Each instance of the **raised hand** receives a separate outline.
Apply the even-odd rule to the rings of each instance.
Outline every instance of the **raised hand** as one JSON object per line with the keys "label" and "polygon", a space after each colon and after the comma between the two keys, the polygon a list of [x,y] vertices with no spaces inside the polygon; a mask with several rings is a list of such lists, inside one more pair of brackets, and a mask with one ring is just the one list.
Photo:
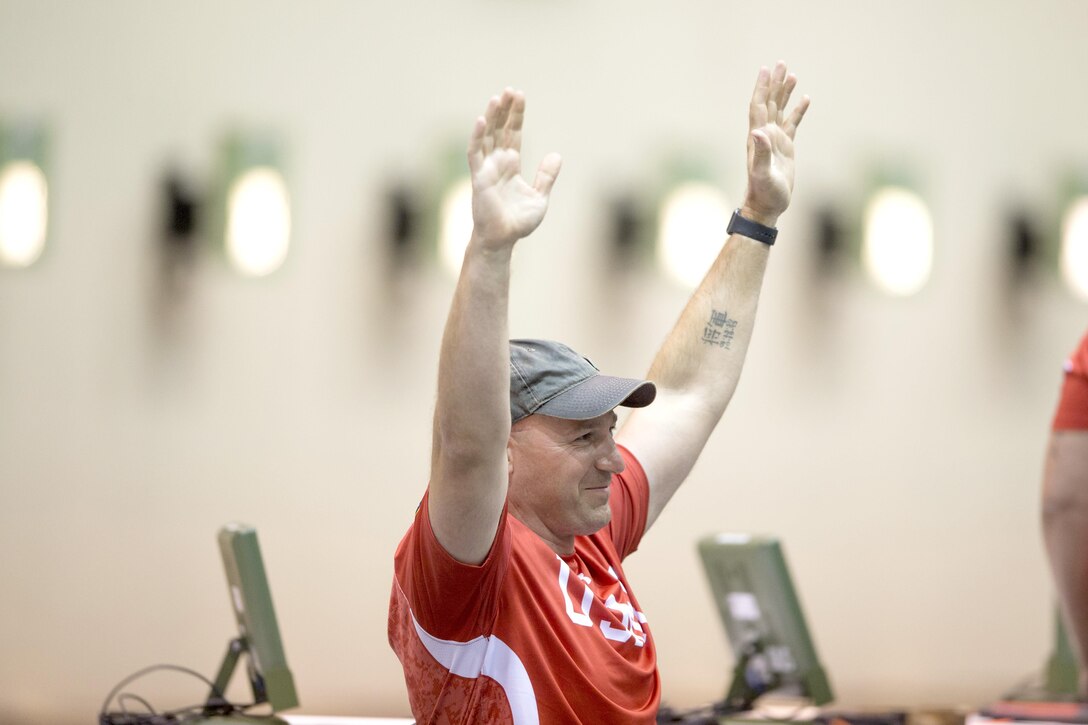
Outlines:
{"label": "raised hand", "polygon": [[779,61],[771,72],[765,67],[760,69],[749,108],[748,165],[748,188],[742,214],[747,217],[773,227],[778,217],[789,206],[794,180],[794,135],[810,104],[810,99],[805,95],[787,117],[785,110],[797,82],[796,75],[788,74],[785,62]]}
{"label": "raised hand", "polygon": [[554,153],[547,155],[541,163],[531,186],[521,176],[520,146],[525,106],[524,93],[507,88],[501,96],[490,99],[485,115],[477,118],[468,146],[468,160],[472,178],[474,235],[479,242],[490,247],[507,247],[530,233],[541,223],[547,208],[549,194],[560,169],[561,157]]}

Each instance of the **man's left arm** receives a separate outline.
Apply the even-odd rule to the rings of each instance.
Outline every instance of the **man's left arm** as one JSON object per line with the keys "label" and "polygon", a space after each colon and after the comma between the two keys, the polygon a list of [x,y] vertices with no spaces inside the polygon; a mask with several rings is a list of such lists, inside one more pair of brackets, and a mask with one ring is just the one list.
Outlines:
{"label": "man's left arm", "polygon": [[[735,392],[753,329],[760,290],[770,252],[770,245],[739,233],[732,233],[654,359],[647,377],[657,385],[658,395],[653,405],[633,411],[617,436],[617,441],[627,447],[642,464],[651,488],[646,526],[647,530],[687,476]],[[790,203],[794,177],[794,135],[810,102],[805,96],[789,114],[784,113],[797,80],[780,61],[772,71],[761,68],[749,108],[748,163],[748,188],[740,214],[744,218],[772,228]]]}

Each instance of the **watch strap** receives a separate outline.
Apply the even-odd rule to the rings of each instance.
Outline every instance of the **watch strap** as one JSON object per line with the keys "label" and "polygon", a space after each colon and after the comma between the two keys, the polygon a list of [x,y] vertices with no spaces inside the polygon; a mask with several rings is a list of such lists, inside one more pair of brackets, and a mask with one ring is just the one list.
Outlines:
{"label": "watch strap", "polygon": [[775,243],[778,230],[743,217],[739,208],[734,211],[727,227],[727,233],[731,235],[735,233],[742,235],[771,246]]}

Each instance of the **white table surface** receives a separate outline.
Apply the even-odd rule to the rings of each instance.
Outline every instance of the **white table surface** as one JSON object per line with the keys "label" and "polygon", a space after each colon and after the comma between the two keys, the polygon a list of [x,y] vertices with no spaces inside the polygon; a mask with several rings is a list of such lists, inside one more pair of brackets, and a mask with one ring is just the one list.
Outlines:
{"label": "white table surface", "polygon": [[292,725],[414,725],[414,719],[392,718],[355,717],[309,715],[297,714],[287,714],[279,713],[278,716]]}

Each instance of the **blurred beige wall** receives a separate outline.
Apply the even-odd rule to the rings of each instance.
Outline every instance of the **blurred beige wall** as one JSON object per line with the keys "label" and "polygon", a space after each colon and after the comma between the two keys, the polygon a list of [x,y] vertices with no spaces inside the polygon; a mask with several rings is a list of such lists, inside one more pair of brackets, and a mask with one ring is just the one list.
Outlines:
{"label": "blurred beige wall", "polygon": [[[628,564],[657,643],[666,699],[685,706],[722,694],[731,657],[694,553],[696,537],[729,528],[781,535],[821,654],[844,705],[979,704],[1040,668],[1049,647],[1053,597],[1039,535],[1037,498],[1044,444],[1065,357],[1084,330],[1088,311],[1048,278],[1016,291],[1005,286],[1006,217],[1014,200],[1053,215],[1061,174],[1088,165],[1087,2],[948,3],[498,0],[442,2],[56,2],[0,0],[0,114],[43,116],[52,124],[53,231],[49,248],[35,268],[0,274],[0,722],[86,723],[116,681],[145,665],[170,661],[213,674],[233,627],[214,537],[219,525],[236,518],[257,526],[303,711],[334,714],[407,714],[403,679],[384,635],[392,553],[425,487],[437,347],[453,282],[428,266],[391,281],[386,263],[384,194],[392,180],[432,181],[449,138],[461,143],[490,94],[510,84],[527,92],[526,158],[530,165],[554,148],[566,158],[546,222],[515,257],[511,334],[563,338],[617,374],[641,374],[687,295],[648,269],[621,277],[607,272],[607,201],[622,190],[655,188],[662,160],[677,149],[703,154],[734,199],[742,192],[747,100],[757,67],[786,58],[815,102],[798,136],[798,187],[773,256],[741,389],[686,486]],[[290,260],[277,275],[257,282],[238,277],[204,249],[182,289],[164,300],[159,273],[159,179],[172,159],[198,179],[209,176],[219,133],[233,123],[273,126],[286,132],[296,225]],[[874,162],[907,160],[931,201],[938,248],[930,286],[911,299],[884,298],[850,270],[821,279],[813,271],[814,210],[827,202],[854,207]],[[163,674],[141,689],[176,707],[203,696],[201,685]]]}

